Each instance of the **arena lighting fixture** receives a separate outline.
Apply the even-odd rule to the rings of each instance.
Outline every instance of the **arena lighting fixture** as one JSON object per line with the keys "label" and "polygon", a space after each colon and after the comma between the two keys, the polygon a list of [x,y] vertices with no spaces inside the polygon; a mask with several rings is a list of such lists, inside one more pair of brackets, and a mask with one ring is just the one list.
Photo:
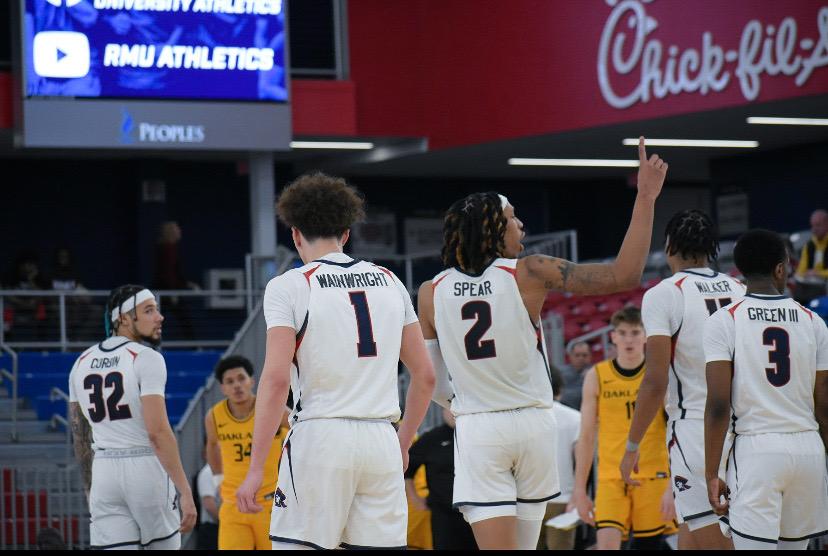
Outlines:
{"label": "arena lighting fixture", "polygon": [[630,168],[639,166],[639,160],[599,159],[556,159],[534,158],[509,158],[507,164],[515,166],[548,166],[571,167],[619,167]]}
{"label": "arena lighting fixture", "polygon": [[747,124],[777,125],[828,126],[828,119],[822,118],[800,118],[778,117],[747,117]]}
{"label": "arena lighting fixture", "polygon": [[[758,141],[746,140],[712,140],[690,139],[657,139],[646,138],[646,147],[702,147],[725,148],[755,148],[759,146]],[[622,143],[626,146],[637,146],[639,141],[638,138],[625,138]]]}
{"label": "arena lighting fixture", "polygon": [[370,142],[357,142],[335,141],[291,141],[289,146],[293,149],[333,149],[356,150],[369,150],[374,148],[374,144]]}

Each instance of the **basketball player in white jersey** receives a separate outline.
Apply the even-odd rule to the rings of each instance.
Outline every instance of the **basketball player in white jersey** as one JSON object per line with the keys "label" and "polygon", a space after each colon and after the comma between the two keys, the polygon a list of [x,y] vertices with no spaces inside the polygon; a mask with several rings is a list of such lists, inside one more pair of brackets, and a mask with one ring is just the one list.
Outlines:
{"label": "basketball player in white jersey", "polygon": [[719,308],[743,297],[745,287],[735,279],[710,268],[710,264],[717,259],[719,248],[716,229],[708,215],[700,210],[688,209],[676,213],[668,223],[665,233],[667,262],[673,274],[646,292],[642,304],[642,317],[647,338],[645,374],[637,398],[626,451],[620,466],[622,476],[628,484],[638,485],[630,476],[639,459],[638,446],[650,424],[665,404],[668,417],[667,439],[676,512],[680,524],[679,549],[731,549],[733,544],[719,531],[718,518],[707,500],[704,476],[704,431],[703,422],[706,387],[704,370],[703,329],[706,319]]}
{"label": "basketball player in white jersey", "polygon": [[[729,528],[736,549],[772,550],[806,549],[810,538],[828,533],[828,476],[825,465],[825,441],[828,437],[828,330],[821,318],[784,295],[788,273],[789,258],[784,241],[778,234],[765,230],[752,230],[741,236],[734,247],[734,262],[747,281],[747,293],[744,298],[721,309],[707,320],[704,336],[708,393],[705,412],[705,464],[708,496],[712,506]],[[736,437],[729,454],[726,484],[717,474],[726,434],[731,424]]]}
{"label": "basketball player in white jersey", "polygon": [[584,294],[609,293],[634,288],[639,282],[649,249],[655,201],[666,177],[667,164],[655,154],[647,160],[643,136],[639,143],[638,191],[631,222],[616,260],[608,264],[580,264],[538,254],[516,259],[522,249],[523,226],[506,198],[495,193],[475,193],[452,204],[444,220],[443,263],[449,268],[421,286],[419,296],[420,319],[438,377],[435,402],[448,406],[457,417],[455,459],[454,503],[471,525],[480,549],[535,549],[547,503],[559,494],[555,449],[556,426],[552,409],[554,401],[540,320],[541,307],[549,289]]}
{"label": "basketball player in white jersey", "polygon": [[190,487],[182,466],[175,437],[168,420],[165,403],[166,366],[163,357],[150,347],[160,342],[162,317],[153,293],[141,286],[126,285],[113,290],[107,304],[107,338],[83,352],[74,365],[69,376],[70,420],[74,436],[74,447],[88,494],[91,515],[90,536],[92,549],[136,550],[140,549],[167,550],[181,548],[180,532],[189,532],[195,524],[196,512]]}
{"label": "basketball player in white jersey", "polygon": [[[291,227],[293,240],[304,265],[271,280],[263,297],[267,334],[266,358],[256,401],[252,453],[248,475],[237,491],[237,504],[241,512],[259,511],[254,496],[262,481],[263,465],[291,388],[294,402],[290,431],[284,444],[269,531],[274,549],[406,548],[407,506],[403,475],[413,437],[427,410],[434,386],[434,374],[409,294],[397,277],[385,268],[343,254],[351,225],[364,216],[362,198],[343,180],[318,173],[300,177],[281,193],[277,207],[280,219]],[[401,359],[412,375],[403,419],[396,433],[392,424],[400,418],[397,371]]]}

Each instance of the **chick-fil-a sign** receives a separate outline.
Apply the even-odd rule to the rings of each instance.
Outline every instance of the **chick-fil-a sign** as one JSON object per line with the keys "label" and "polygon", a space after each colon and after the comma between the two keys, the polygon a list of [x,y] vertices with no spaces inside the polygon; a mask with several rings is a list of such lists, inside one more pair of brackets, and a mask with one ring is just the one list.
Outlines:
{"label": "chick-fil-a sign", "polygon": [[[697,44],[683,47],[673,44],[667,46],[660,40],[651,36],[660,24],[646,9],[655,0],[605,0],[612,10],[601,35],[597,63],[598,80],[602,96],[610,106],[620,109],[681,93],[708,94],[721,92],[737,82],[743,97],[749,101],[756,100],[761,92],[763,76],[787,76],[799,87],[803,86],[817,69],[828,66],[828,5],[820,7],[814,15],[817,19],[816,36],[801,36],[797,20],[789,16],[777,21],[749,20],[743,26],[737,48],[723,48],[710,31],[703,31]],[[630,86],[630,76],[637,77],[637,84]]]}

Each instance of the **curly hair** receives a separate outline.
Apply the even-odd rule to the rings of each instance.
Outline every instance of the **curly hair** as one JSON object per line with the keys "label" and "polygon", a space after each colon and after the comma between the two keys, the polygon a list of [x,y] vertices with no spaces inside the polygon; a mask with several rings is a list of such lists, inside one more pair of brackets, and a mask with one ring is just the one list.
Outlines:
{"label": "curly hair", "polygon": [[277,214],[286,225],[297,228],[307,240],[312,241],[319,238],[339,237],[354,224],[365,218],[364,201],[360,193],[343,179],[317,172],[300,176],[283,190],[277,201]]}
{"label": "curly hair", "polygon": [[665,236],[668,240],[668,255],[679,254],[682,258],[689,259],[694,257],[705,256],[710,263],[718,258],[719,247],[718,234],[715,226],[710,216],[701,210],[693,209],[687,209],[676,213],[668,223],[665,232]]}
{"label": "curly hair", "polygon": [[505,249],[505,234],[507,222],[502,210],[500,198],[496,192],[487,192],[472,194],[455,202],[448,210],[444,219],[443,233],[444,237],[442,252],[442,259],[445,267],[456,267],[467,274],[479,274],[491,260],[501,256]]}

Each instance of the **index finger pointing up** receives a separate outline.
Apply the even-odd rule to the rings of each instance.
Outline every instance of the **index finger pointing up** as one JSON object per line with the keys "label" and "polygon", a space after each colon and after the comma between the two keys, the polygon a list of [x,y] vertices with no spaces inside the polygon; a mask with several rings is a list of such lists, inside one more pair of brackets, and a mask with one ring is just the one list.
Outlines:
{"label": "index finger pointing up", "polygon": [[638,150],[639,152],[639,162],[643,165],[647,160],[645,144],[645,139],[642,135],[639,138]]}

